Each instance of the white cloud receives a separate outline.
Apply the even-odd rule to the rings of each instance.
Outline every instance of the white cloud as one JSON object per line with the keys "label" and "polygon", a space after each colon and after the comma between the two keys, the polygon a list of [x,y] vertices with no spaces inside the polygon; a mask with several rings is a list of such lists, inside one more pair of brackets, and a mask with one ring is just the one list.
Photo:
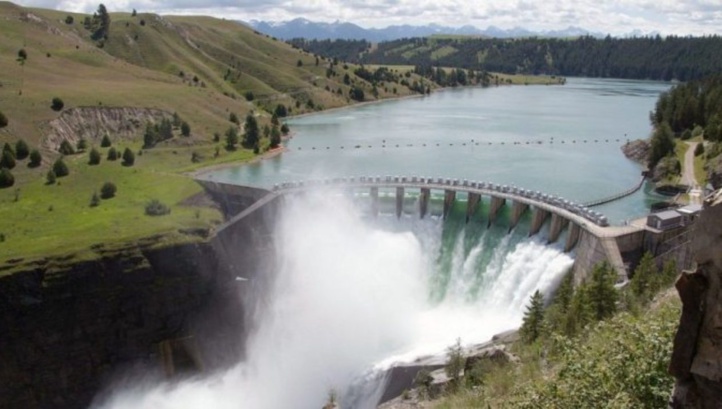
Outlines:
{"label": "white cloud", "polygon": [[[257,19],[278,21],[301,17],[317,21],[348,21],[367,27],[383,27],[393,24],[406,24],[419,25],[433,23],[456,26],[469,24],[482,28],[492,25],[504,28],[521,27],[533,30],[545,30],[562,29],[572,25],[595,31],[619,35],[636,30],[644,32],[658,31],[664,34],[692,35],[709,34],[722,34],[722,1],[718,0],[470,0],[223,0],[209,0],[202,2],[195,0],[120,0],[107,5],[110,11],[129,11],[133,9],[164,14],[202,14],[245,20]],[[99,3],[91,0],[22,0],[21,5],[46,7],[79,12],[93,12]]]}

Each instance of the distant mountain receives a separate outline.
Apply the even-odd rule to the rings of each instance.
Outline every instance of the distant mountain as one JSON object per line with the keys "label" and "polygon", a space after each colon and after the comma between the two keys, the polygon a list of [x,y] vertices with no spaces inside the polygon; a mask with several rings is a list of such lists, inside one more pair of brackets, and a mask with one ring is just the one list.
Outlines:
{"label": "distant mountain", "polygon": [[375,42],[395,40],[400,38],[425,37],[436,35],[456,35],[501,38],[537,37],[576,37],[586,35],[597,37],[603,37],[603,33],[594,33],[579,27],[569,26],[567,29],[535,32],[519,27],[504,29],[492,26],[482,30],[473,26],[452,27],[433,24],[420,26],[406,25],[396,25],[379,29],[373,28],[367,29],[352,23],[344,22],[325,23],[321,22],[315,22],[302,18],[297,18],[289,21],[277,22],[270,22],[253,20],[246,24],[258,31],[280,39],[302,38],[323,40],[328,39],[341,39],[364,40]]}

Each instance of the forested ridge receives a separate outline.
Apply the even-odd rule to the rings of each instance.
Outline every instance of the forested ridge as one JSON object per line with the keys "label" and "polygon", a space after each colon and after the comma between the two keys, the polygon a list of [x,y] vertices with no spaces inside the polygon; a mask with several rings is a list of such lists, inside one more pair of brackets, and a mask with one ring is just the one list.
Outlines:
{"label": "forested ridge", "polygon": [[565,76],[576,76],[685,81],[702,78],[722,71],[722,37],[716,35],[701,37],[656,36],[652,37],[618,38],[607,37],[603,39],[587,36],[571,39],[535,38],[506,39],[466,38],[413,38],[384,42],[374,45],[368,42],[356,40],[312,40],[296,39],[288,41],[293,45],[313,53],[355,63],[451,67],[512,74],[541,74]]}

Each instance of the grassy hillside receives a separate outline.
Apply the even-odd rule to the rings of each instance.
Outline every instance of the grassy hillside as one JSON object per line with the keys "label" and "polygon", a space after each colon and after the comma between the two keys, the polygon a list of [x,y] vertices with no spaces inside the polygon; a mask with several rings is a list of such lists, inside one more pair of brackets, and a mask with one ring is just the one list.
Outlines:
{"label": "grassy hillside", "polygon": [[[14,145],[20,138],[43,155],[42,166],[30,168],[26,158],[11,170],[15,185],[0,189],[0,265],[10,259],[29,259],[86,250],[89,246],[100,243],[123,242],[154,234],[173,234],[196,227],[210,228],[222,218],[215,209],[182,206],[182,202],[202,189],[182,172],[199,167],[252,159],[253,152],[243,149],[226,151],[223,138],[214,142],[214,135],[235,126],[240,134],[244,129],[228,120],[232,112],[242,121],[250,113],[256,117],[261,128],[270,123],[272,112],[281,103],[293,115],[356,103],[348,97],[352,86],[364,90],[365,101],[413,94],[409,87],[394,83],[373,91],[374,86],[353,73],[357,66],[327,61],[258,33],[235,22],[207,17],[182,17],[147,14],[111,13],[108,38],[91,39],[92,31],[84,27],[84,20],[92,16],[50,10],[26,8],[0,1],[0,110],[8,120],[7,126],[0,127],[0,145]],[[115,118],[116,128],[127,128],[123,134],[104,126],[88,107],[127,107],[160,109],[168,118],[174,112],[191,126],[190,137],[183,137],[176,126],[174,137],[150,149],[142,148],[145,125],[135,118]],[[74,129],[101,129],[89,139],[86,152],[65,157],[71,175],[46,185],[46,174],[55,160],[62,156],[48,137],[78,107],[85,109],[84,122],[64,130],[73,146],[79,137],[70,131]],[[100,149],[100,140],[106,132],[118,151],[129,148],[136,153],[135,166],[127,167],[106,160],[107,148]],[[90,197],[107,180],[118,185],[118,197],[102,201],[99,207],[89,208]],[[149,199],[158,199],[171,207],[171,215],[159,217],[144,216],[143,206]],[[99,148],[103,159],[99,166],[88,166],[88,152],[92,147]],[[61,98],[65,107],[57,112],[50,107],[52,98]],[[422,79],[412,74],[408,81]],[[269,146],[266,139],[259,146]]]}

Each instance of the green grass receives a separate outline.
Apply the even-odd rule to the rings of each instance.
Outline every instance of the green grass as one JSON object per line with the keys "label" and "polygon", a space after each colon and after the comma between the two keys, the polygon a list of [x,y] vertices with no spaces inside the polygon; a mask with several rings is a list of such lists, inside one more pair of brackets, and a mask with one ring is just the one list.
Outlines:
{"label": "green grass", "polygon": [[[19,188],[3,189],[0,194],[0,231],[6,236],[0,247],[4,259],[44,257],[82,250],[98,244],[114,244],[131,241],[152,235],[175,233],[182,229],[195,228],[207,228],[220,222],[223,217],[216,209],[180,205],[183,200],[203,190],[193,179],[168,170],[190,162],[190,150],[174,153],[170,151],[160,152],[147,151],[141,156],[136,156],[136,164],[131,167],[122,166],[120,161],[111,162],[104,159],[99,166],[87,165],[87,153],[76,154],[65,158],[70,170],[70,176],[59,178],[56,185],[47,185],[44,178],[39,177]],[[115,198],[102,200],[98,207],[89,207],[91,197],[106,181],[115,183],[118,189]],[[144,205],[152,199],[157,199],[171,207],[172,211],[170,215],[154,217],[144,215]],[[244,160],[248,154],[244,150],[237,153],[224,155],[221,160]]]}
{"label": "green grass", "polygon": [[[336,67],[337,75],[326,78],[326,63],[315,65],[315,56],[263,35],[233,21],[199,16],[160,16],[148,14],[111,13],[110,37],[102,45],[90,39],[90,32],[82,26],[83,14],[41,9],[29,9],[0,1],[0,83],[0,110],[9,118],[9,125],[0,130],[0,144],[13,143],[20,138],[43,153],[43,166],[31,170],[22,162],[12,171],[16,180],[14,187],[0,190],[0,233],[6,236],[0,244],[0,263],[13,258],[29,259],[71,253],[84,254],[95,244],[118,245],[151,236],[163,241],[189,239],[177,231],[195,227],[210,228],[222,218],[216,210],[180,205],[186,198],[201,191],[200,186],[185,174],[207,166],[246,162],[255,156],[247,150],[227,152],[211,139],[215,132],[223,134],[230,125],[228,119],[231,112],[242,118],[254,111],[261,127],[270,123],[272,109],[280,103],[292,108],[292,114],[350,105],[348,85],[343,84],[344,68]],[[136,157],[136,166],[128,168],[104,160],[95,168],[87,165],[87,154],[67,157],[72,174],[53,187],[45,185],[45,174],[59,154],[47,139],[50,123],[62,115],[49,109],[51,99],[57,96],[65,101],[65,111],[77,107],[120,107],[153,108],[169,113],[177,112],[192,128],[192,137],[166,141]],[[106,180],[118,184],[117,197],[90,209],[90,197]],[[144,123],[128,135],[110,135],[117,147],[131,146],[136,153],[140,149]],[[172,207],[172,215],[154,218],[143,215],[143,205],[153,197]],[[379,89],[379,99],[407,96],[414,92],[398,84],[386,84],[386,89]],[[355,85],[364,88],[370,100],[372,85],[354,76]],[[17,61],[17,53],[23,47],[29,56],[23,65]],[[201,163],[190,162],[193,151],[201,155]],[[251,91],[256,97],[251,103],[242,96]],[[71,26],[64,22],[68,14],[76,20]],[[307,100],[313,100],[316,108],[306,108]],[[357,66],[350,64],[347,71],[352,75]],[[99,135],[89,143],[99,145]]]}

